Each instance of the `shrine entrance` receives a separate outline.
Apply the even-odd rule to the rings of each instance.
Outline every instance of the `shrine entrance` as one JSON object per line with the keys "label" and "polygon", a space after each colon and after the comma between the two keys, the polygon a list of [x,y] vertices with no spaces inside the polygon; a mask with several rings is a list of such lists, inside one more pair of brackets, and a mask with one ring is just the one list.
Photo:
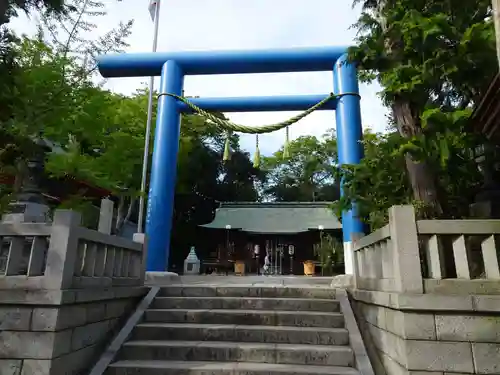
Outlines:
{"label": "shrine entrance", "polygon": [[[275,276],[288,275],[304,275],[303,262],[312,262],[318,269],[317,273],[321,275],[321,266],[313,249],[321,240],[321,236],[325,234],[341,239],[342,235],[342,225],[329,208],[330,202],[276,202],[272,203],[222,203],[216,212],[216,216],[212,222],[201,226],[206,230],[204,246],[196,248],[202,264],[202,273],[209,274],[229,274],[234,273],[241,274],[241,267],[245,267],[243,274],[261,274],[267,255],[269,267],[266,274]],[[236,264],[240,265],[238,271]]]}

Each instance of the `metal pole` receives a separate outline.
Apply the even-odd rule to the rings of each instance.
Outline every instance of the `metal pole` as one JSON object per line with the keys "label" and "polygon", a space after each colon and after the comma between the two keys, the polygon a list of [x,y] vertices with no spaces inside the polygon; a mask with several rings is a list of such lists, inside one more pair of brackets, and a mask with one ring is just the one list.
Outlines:
{"label": "metal pole", "polygon": [[[151,129],[153,105],[154,76],[150,76],[149,89],[148,105],[146,129],[143,160],[143,165],[141,185],[141,194],[139,202],[139,208],[137,232],[139,233],[143,233],[144,223],[145,199],[147,179],[147,175],[149,158],[149,150],[151,135]],[[154,22],[154,31],[152,51],[156,53],[158,41],[160,7],[161,1],[157,0],[157,4],[155,9]]]}

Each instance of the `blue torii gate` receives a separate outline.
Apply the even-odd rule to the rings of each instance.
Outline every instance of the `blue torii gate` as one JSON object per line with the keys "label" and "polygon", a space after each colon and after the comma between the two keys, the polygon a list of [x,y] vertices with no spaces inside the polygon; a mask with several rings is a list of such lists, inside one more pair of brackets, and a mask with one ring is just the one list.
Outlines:
{"label": "blue torii gate", "polygon": [[[99,69],[103,77],[126,77],[161,76],[152,163],[152,167],[146,219],[147,257],[147,271],[164,271],[168,265],[179,141],[180,133],[180,114],[189,111],[186,105],[165,93],[182,95],[184,75],[297,72],[318,71],[333,71],[333,90],[336,95],[346,94],[325,104],[320,109],[336,110],[336,124],[339,164],[356,164],[360,162],[363,152],[360,142],[362,135],[359,89],[356,67],[347,61],[346,47],[319,47],[287,49],[247,51],[203,51],[160,53],[116,54],[100,56],[97,60]],[[327,95],[303,95],[299,96],[206,98],[191,99],[193,103],[204,109],[225,112],[276,111],[294,111],[305,110],[323,99]],[[353,209],[342,213],[343,234],[346,274],[352,274],[353,264],[351,243],[352,235],[363,232],[363,226]]]}

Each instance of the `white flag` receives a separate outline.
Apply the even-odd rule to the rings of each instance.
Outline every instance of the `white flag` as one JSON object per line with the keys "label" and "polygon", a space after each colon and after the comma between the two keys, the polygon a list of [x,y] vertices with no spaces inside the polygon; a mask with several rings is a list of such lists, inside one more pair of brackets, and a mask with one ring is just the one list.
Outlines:
{"label": "white flag", "polygon": [[150,0],[150,3],[148,9],[149,10],[152,21],[156,20],[155,19],[156,11],[158,4],[160,0]]}

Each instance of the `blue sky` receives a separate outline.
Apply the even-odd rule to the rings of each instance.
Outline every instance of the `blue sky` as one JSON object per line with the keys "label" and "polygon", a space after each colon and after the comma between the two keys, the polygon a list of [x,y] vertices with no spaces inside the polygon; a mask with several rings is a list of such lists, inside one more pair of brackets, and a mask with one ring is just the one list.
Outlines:
{"label": "blue sky", "polygon": [[[162,0],[161,9],[158,51],[251,49],[282,48],[336,45],[352,45],[356,31],[350,28],[359,15],[359,8],[352,9],[350,0]],[[332,91],[332,72],[316,73],[293,73],[187,77],[185,83],[186,95],[213,96],[239,96],[317,94],[327,94]],[[150,52],[152,45],[153,26],[148,10],[149,0],[124,0],[120,2],[104,0],[108,14],[99,20],[99,34],[104,33],[120,21],[135,20],[133,32],[129,40],[130,45],[129,52]],[[379,85],[361,85],[363,126],[382,132],[387,124],[385,116],[387,112],[377,95]],[[335,126],[334,113],[329,111],[320,111],[313,114],[292,127],[290,132],[292,138],[304,135],[321,136],[326,130]],[[293,112],[239,113],[227,115],[231,120],[247,125],[260,125],[277,122],[292,116]],[[145,78],[110,79],[105,86],[115,92],[130,93],[149,80]],[[284,130],[260,137],[261,153],[270,154],[282,146],[284,139]],[[16,32],[29,34],[34,31],[37,20],[35,15],[30,19],[22,16],[11,23]],[[251,153],[255,147],[254,136],[241,136],[242,147]]]}

